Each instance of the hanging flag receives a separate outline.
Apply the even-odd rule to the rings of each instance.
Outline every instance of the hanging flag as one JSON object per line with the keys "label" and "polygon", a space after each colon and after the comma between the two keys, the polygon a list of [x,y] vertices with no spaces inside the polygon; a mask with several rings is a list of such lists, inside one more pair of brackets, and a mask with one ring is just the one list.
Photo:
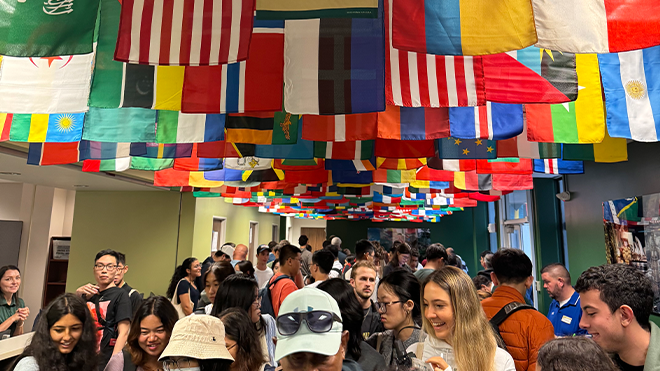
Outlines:
{"label": "hanging flag", "polygon": [[210,176],[210,173],[220,172],[224,172],[224,170],[219,170],[211,172],[180,171],[172,169],[166,169],[154,172],[154,186],[169,187],[185,187],[189,186],[200,187],[219,187],[223,185],[225,181],[209,180],[204,177],[206,176]]}
{"label": "hanging flag", "polygon": [[155,128],[157,111],[139,108],[126,108],[108,109],[92,108],[86,113],[84,125],[83,134],[83,139],[92,141],[113,142],[137,142],[152,143],[156,142],[156,137]]}
{"label": "hanging flag", "polygon": [[378,0],[325,0],[310,2],[305,1],[301,2],[286,0],[256,0],[257,15],[257,19],[299,19],[322,18],[376,18],[378,15]]}
{"label": "hanging flag", "polygon": [[288,170],[294,171],[301,170],[314,170],[325,169],[325,163],[323,159],[310,159],[306,160],[294,159],[277,159],[273,161],[273,168],[279,169],[287,171]]}
{"label": "hanging flag", "polygon": [[417,169],[404,170],[378,169],[372,172],[373,176],[373,182],[378,183],[409,183],[416,180]]}
{"label": "hanging flag", "polygon": [[564,0],[547,1],[543,0],[532,0],[538,39],[537,46],[550,49],[576,53],[613,53],[645,48],[660,44],[660,3],[654,1],[638,0],[584,0],[580,1]]}
{"label": "hanging flag", "polygon": [[[478,0],[447,0],[440,2],[428,0],[393,0],[393,47],[402,50],[442,55],[484,55],[522,49],[533,44],[537,41],[531,2],[526,0],[510,0],[494,2],[486,2]],[[483,24],[487,18],[488,25]]]}
{"label": "hanging flag", "polygon": [[228,169],[239,170],[243,171],[248,170],[262,170],[271,169],[273,160],[271,159],[253,157],[252,155],[247,157],[239,158],[229,158],[224,160],[224,167]]}
{"label": "hanging flag", "polygon": [[533,189],[533,175],[531,174],[519,175],[515,174],[492,174],[492,186],[493,190],[499,191],[503,191],[526,190]]}
{"label": "hanging flag", "polygon": [[660,79],[655,77],[660,73],[660,46],[650,48],[614,54],[603,54],[598,56],[605,97],[607,116],[607,130],[612,137],[625,138],[643,142],[654,142],[659,140],[660,134]]}
{"label": "hanging flag", "polygon": [[372,140],[377,137],[378,125],[378,113],[367,113],[363,114],[335,115],[303,115],[303,139],[315,141],[327,141],[340,142],[351,141]]}
{"label": "hanging flag", "polygon": [[359,19],[343,18],[285,21],[285,76],[284,105],[287,112],[302,114],[342,114],[376,112],[385,110],[384,83],[384,36],[382,12],[380,9],[378,19]]}
{"label": "hanging flag", "polygon": [[155,158],[159,159],[170,158],[188,158],[192,156],[193,144],[191,143],[172,144],[146,143],[132,143],[131,148],[145,148],[140,151],[144,153],[138,157]]}
{"label": "hanging flag", "polygon": [[405,140],[383,139],[376,139],[375,154],[378,157],[393,158],[413,158],[432,157],[435,152],[435,147],[434,140]]}
{"label": "hanging flag", "polygon": [[427,156],[430,157],[437,157],[443,159],[493,159],[497,157],[497,146],[495,141],[483,139],[462,139],[449,137],[451,138],[439,139],[435,141],[436,150],[435,151],[434,156]]}
{"label": "hanging flag", "polygon": [[473,171],[474,172],[454,172],[454,186],[459,189],[463,190],[478,191],[487,191],[492,189],[492,181],[491,174],[479,174]]}
{"label": "hanging flag", "polygon": [[174,159],[172,166],[175,170],[194,171],[210,171],[223,169],[223,160],[216,158],[201,158],[197,156],[197,151],[196,144],[194,144],[191,157],[187,158],[178,158]]}
{"label": "hanging flag", "polygon": [[529,47],[521,50],[487,56],[483,57],[486,97],[488,101],[503,103],[562,103],[576,100],[578,95],[578,86],[576,68],[575,55],[534,47]]}
{"label": "hanging flag", "polygon": [[223,140],[225,124],[225,115],[221,114],[185,114],[180,112],[170,111],[158,111],[156,130],[156,141],[159,143],[186,143],[209,142]]}
{"label": "hanging flag", "polygon": [[137,157],[132,157],[131,160],[130,169],[138,170],[151,171],[157,171],[172,168],[176,160],[184,160],[182,159],[157,159]]}
{"label": "hanging flag", "polygon": [[0,113],[0,142],[9,140],[10,134],[11,124],[13,120],[13,114],[4,113]]}
{"label": "hanging flag", "polygon": [[600,77],[597,56],[592,54],[577,54],[576,63],[578,76],[579,92],[577,101],[558,104],[525,104],[525,114],[528,131],[528,139],[532,141],[564,143],[598,143],[602,141],[605,133],[605,119]]}
{"label": "hanging flag", "polygon": [[540,173],[551,174],[580,174],[584,173],[584,166],[582,161],[569,161],[558,159],[546,159],[544,160],[534,160],[534,172]]}
{"label": "hanging flag", "polygon": [[561,158],[561,144],[549,143],[530,142],[528,138],[527,130],[525,126],[523,133],[516,137],[504,140],[497,141],[497,158],[509,158],[513,157],[537,159],[546,158]]}
{"label": "hanging flag", "polygon": [[52,165],[57,165],[75,163],[79,161],[79,157],[78,142],[71,142],[69,143],[30,143],[29,146],[27,162],[30,165],[37,165],[41,166]]}
{"label": "hanging flag", "polygon": [[227,117],[225,126],[226,130],[226,139],[228,142],[241,143],[247,143],[267,145],[274,144],[296,144],[298,135],[298,124],[300,116],[284,112],[273,112],[261,114],[232,114]]}
{"label": "hanging flag", "polygon": [[421,167],[427,164],[427,159],[425,158],[412,159],[404,158],[386,158],[378,157],[376,160],[377,168],[382,169],[388,169],[405,170],[416,169]]}
{"label": "hanging flag", "polygon": [[523,130],[523,112],[522,105],[506,104],[502,104],[487,102],[485,106],[473,107],[457,107],[449,108],[449,119],[451,132],[451,136],[455,138],[466,139],[483,139],[498,140],[511,138],[519,135]]}
{"label": "hanging flag", "polygon": [[363,160],[370,159],[374,153],[374,141],[363,141],[341,142],[324,142],[314,141],[314,157],[317,158],[332,159],[355,160]]}
{"label": "hanging flag", "polygon": [[95,23],[99,5],[99,0],[54,0],[36,1],[16,0],[4,0],[0,9],[0,55],[6,55],[24,57],[45,57],[91,53],[93,49],[92,45],[94,36]]}
{"label": "hanging flag", "polygon": [[437,170],[443,170],[455,172],[460,171],[472,171],[476,170],[476,160],[465,160],[457,159],[459,160],[444,159],[436,157],[431,157],[427,159],[429,168]]}
{"label": "hanging flag", "polygon": [[188,66],[209,66],[232,63],[247,59],[253,25],[253,16],[255,9],[254,0],[207,0],[187,1],[165,0],[123,0],[116,51],[115,60],[134,64]]}
{"label": "hanging flag", "polygon": [[263,182],[283,180],[284,178],[284,172],[280,170],[269,168],[270,169],[258,170],[246,170],[242,172],[242,182]]}
{"label": "hanging flag", "polygon": [[479,174],[533,174],[533,164],[531,159],[511,158],[497,158],[499,159],[487,160],[476,160],[476,172]]}
{"label": "hanging flag", "polygon": [[447,108],[436,108],[387,106],[385,112],[378,112],[378,138],[402,140],[425,140],[443,138],[449,136],[449,117]]}
{"label": "hanging flag", "polygon": [[29,114],[36,113],[76,113],[88,111],[87,102],[89,95],[92,69],[93,53],[88,54],[48,57],[2,57],[0,68],[0,111],[5,112]]}
{"label": "hanging flag", "polygon": [[291,136],[298,136],[294,144],[283,144],[261,145],[255,145],[255,157],[278,159],[312,159],[314,156],[314,142],[312,141],[302,140],[302,131],[299,130],[295,133],[291,132]]}
{"label": "hanging flag", "polygon": [[138,146],[134,146],[130,143],[103,142],[82,140],[79,145],[80,157],[81,160],[103,160],[123,158],[134,156],[138,156],[146,154],[146,147]]}
{"label": "hanging flag", "polygon": [[9,134],[9,140],[19,142],[79,142],[81,139],[85,113],[74,113],[72,114],[14,114],[11,123],[11,130]]}
{"label": "hanging flag", "polygon": [[566,144],[562,145],[562,160],[572,160],[591,161],[607,163],[622,162],[628,160],[627,147],[627,140],[624,138],[611,138],[606,132],[602,143],[586,144]]}
{"label": "hanging flag", "polygon": [[82,170],[84,172],[122,172],[127,170],[131,168],[131,157],[127,157],[123,158],[104,160],[84,160]]}
{"label": "hanging flag", "polygon": [[246,61],[219,66],[191,67],[186,67],[184,81],[181,111],[188,113],[237,113],[267,111],[276,112],[282,110],[282,96],[284,61],[284,39],[282,22],[275,22],[277,27],[267,28],[255,28],[250,45],[250,58]]}
{"label": "hanging flag", "polygon": [[386,62],[385,70],[386,78],[386,94],[387,104],[392,105],[411,107],[442,107],[473,106],[485,104],[485,93],[483,79],[483,67],[481,58],[442,55],[442,56],[412,52],[395,49],[392,45],[392,0],[384,0],[385,12]]}
{"label": "hanging flag", "polygon": [[373,183],[373,176],[371,171],[332,171],[331,174],[333,183],[342,186],[349,186],[368,185]]}
{"label": "hanging flag", "polygon": [[335,171],[372,171],[376,169],[373,159],[367,160],[336,160],[330,159],[325,161],[325,169]]}

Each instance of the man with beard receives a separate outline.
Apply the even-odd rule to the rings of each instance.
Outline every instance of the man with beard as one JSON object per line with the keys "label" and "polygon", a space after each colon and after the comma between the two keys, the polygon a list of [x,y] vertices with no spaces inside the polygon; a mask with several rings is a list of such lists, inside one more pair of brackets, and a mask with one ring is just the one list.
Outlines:
{"label": "man with beard", "polygon": [[353,287],[357,298],[363,310],[364,317],[362,325],[362,332],[365,340],[372,334],[385,331],[377,307],[371,298],[376,289],[377,270],[371,261],[363,260],[356,263],[352,269],[350,283]]}
{"label": "man with beard", "polygon": [[582,335],[586,334],[586,330],[580,328],[579,324],[582,317],[580,298],[579,294],[572,288],[570,274],[564,266],[558,263],[553,263],[544,267],[541,272],[542,276],[543,286],[547,291],[552,301],[549,308],[548,319],[553,323],[555,336],[565,336]]}

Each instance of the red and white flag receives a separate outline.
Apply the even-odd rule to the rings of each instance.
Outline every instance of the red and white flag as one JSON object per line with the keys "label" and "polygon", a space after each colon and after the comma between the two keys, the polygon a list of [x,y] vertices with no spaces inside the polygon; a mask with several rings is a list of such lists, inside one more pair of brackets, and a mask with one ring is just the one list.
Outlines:
{"label": "red and white flag", "polygon": [[254,0],[123,0],[117,43],[114,59],[118,61],[139,64],[157,65],[208,66],[231,63],[246,60],[253,28]]}
{"label": "red and white flag", "polygon": [[386,94],[387,104],[408,107],[445,107],[478,106],[485,104],[485,89],[483,77],[483,67],[481,57],[445,56],[403,51],[396,49],[392,46],[392,0],[385,0],[386,50]]}

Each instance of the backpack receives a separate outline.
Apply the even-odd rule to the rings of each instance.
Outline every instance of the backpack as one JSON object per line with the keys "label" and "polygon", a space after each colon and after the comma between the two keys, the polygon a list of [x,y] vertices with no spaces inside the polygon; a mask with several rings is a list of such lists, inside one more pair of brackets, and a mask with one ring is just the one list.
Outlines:
{"label": "backpack", "polygon": [[292,278],[286,275],[281,275],[273,280],[269,281],[267,285],[259,291],[259,295],[261,303],[261,314],[268,314],[275,318],[274,308],[272,304],[271,290],[280,280],[285,279],[289,279],[294,280]]}
{"label": "backpack", "polygon": [[527,309],[536,310],[534,307],[524,303],[516,302],[511,302],[505,306],[492,317],[489,321],[495,333],[498,346],[503,349],[508,351],[500,332],[499,327],[510,315],[517,311]]}

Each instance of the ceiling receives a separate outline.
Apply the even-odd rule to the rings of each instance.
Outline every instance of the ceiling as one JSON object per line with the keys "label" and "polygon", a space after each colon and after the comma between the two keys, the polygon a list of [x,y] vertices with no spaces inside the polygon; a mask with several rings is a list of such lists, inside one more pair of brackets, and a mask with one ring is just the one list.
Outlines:
{"label": "ceiling", "polygon": [[[27,165],[27,143],[3,142],[0,146],[0,183],[10,182],[25,183],[49,186],[65,189],[84,191],[147,191],[162,190],[163,188],[153,186],[153,172],[148,172],[132,170],[120,174],[112,173],[94,173],[82,172],[81,164],[77,164],[53,166],[41,166]],[[6,174],[15,173],[20,175]]]}

